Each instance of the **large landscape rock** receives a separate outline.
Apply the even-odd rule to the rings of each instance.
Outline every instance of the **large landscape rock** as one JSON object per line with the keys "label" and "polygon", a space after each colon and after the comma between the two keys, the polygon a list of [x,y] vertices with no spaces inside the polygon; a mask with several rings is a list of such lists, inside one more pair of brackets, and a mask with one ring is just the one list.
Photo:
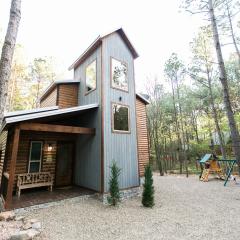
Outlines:
{"label": "large landscape rock", "polygon": [[15,215],[14,212],[10,211],[5,211],[7,212],[1,212],[0,215],[0,221],[7,221],[14,220],[15,219]]}
{"label": "large landscape rock", "polygon": [[25,230],[19,231],[19,232],[15,234],[10,237],[10,240],[30,240],[32,239],[40,234],[40,232],[34,229],[27,229],[29,230]]}
{"label": "large landscape rock", "polygon": [[40,230],[41,228],[41,224],[38,220],[38,222],[35,222],[31,225],[32,229]]}
{"label": "large landscape rock", "polygon": [[27,231],[21,231],[15,234],[10,237],[10,240],[29,240],[30,239],[28,233],[27,235]]}

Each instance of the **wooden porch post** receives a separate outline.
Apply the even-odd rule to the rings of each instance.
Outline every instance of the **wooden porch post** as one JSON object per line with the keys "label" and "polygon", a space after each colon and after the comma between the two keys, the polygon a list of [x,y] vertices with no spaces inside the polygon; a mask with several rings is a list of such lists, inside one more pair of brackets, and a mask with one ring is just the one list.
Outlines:
{"label": "wooden porch post", "polygon": [[19,126],[16,126],[14,130],[14,136],[12,149],[11,158],[10,166],[9,177],[7,189],[7,193],[6,197],[5,206],[6,210],[11,205],[12,199],[13,186],[14,182],[15,174],[16,164],[18,149],[19,144],[20,130]]}

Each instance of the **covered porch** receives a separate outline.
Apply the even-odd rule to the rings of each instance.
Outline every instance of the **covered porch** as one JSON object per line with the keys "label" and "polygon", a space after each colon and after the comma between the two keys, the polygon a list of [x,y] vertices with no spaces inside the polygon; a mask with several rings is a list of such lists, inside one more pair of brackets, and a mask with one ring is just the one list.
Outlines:
{"label": "covered porch", "polygon": [[97,106],[88,106],[48,111],[44,112],[7,117],[5,120],[4,130],[8,131],[1,186],[1,195],[4,201],[5,209],[12,209],[25,207],[79,196],[94,192],[76,185],[74,180],[76,156],[75,156],[77,136],[82,135],[89,136],[90,141],[95,135],[95,127],[85,127],[83,122],[79,119],[87,112],[92,112],[96,110]]}
{"label": "covered porch", "polygon": [[19,197],[15,195],[13,196],[11,204],[9,205],[9,209],[16,209],[29,207],[42,204],[55,202],[67,199],[84,196],[92,195],[96,192],[91,190],[84,188],[76,186],[71,186],[67,187],[59,188],[54,188],[52,192],[45,191],[47,190],[43,188],[37,189],[28,189],[30,190],[25,192]]}

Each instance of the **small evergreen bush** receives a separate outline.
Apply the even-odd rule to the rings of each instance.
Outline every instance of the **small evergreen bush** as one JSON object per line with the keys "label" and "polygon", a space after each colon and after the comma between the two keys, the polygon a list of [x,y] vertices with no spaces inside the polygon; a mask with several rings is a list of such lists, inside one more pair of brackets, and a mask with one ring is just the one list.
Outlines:
{"label": "small evergreen bush", "polygon": [[107,200],[110,205],[115,206],[120,202],[120,198],[119,183],[118,178],[120,174],[121,170],[117,165],[115,161],[112,163],[111,170],[111,175],[110,179],[109,184],[110,195]]}
{"label": "small evergreen bush", "polygon": [[154,192],[153,179],[152,170],[150,164],[148,164],[145,168],[145,174],[144,172],[145,181],[143,185],[142,203],[144,207],[153,207],[154,205]]}

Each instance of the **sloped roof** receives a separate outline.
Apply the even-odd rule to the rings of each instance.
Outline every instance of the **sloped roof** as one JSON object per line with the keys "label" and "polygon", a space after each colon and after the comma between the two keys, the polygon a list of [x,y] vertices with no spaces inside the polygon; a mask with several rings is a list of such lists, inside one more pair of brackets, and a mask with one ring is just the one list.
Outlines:
{"label": "sloped roof", "polygon": [[132,44],[126,34],[122,28],[120,28],[116,30],[106,34],[100,35],[96,38],[92,44],[83,52],[80,56],[68,69],[70,70],[75,68],[81,64],[89,55],[101,45],[103,39],[111,34],[115,33],[115,32],[119,34],[125,43],[128,47],[134,58],[134,59],[138,57],[139,56],[137,52]]}
{"label": "sloped roof", "polygon": [[68,79],[66,80],[57,80],[51,83],[46,89],[41,96],[40,99],[41,100],[54,88],[59,84],[67,84],[80,83],[80,81],[76,80]]}
{"label": "sloped roof", "polygon": [[140,93],[136,93],[136,96],[140,98],[145,104],[150,104],[150,101],[141,94]]}
{"label": "sloped roof", "polygon": [[28,110],[23,110],[11,112],[4,113],[4,118],[19,116],[30,114],[42,112],[45,112],[59,109],[59,107],[57,106],[50,106],[52,107],[47,107],[39,108]]}
{"label": "sloped roof", "polygon": [[66,114],[79,112],[91,109],[98,108],[99,104],[94,103],[96,104],[91,104],[74,107],[61,109],[54,109],[47,111],[39,111],[37,112],[36,110],[27,114],[21,114],[9,116],[4,116],[2,128],[1,130],[2,130],[9,124],[25,121],[45,118],[53,116],[57,116],[61,115],[62,116]]}

